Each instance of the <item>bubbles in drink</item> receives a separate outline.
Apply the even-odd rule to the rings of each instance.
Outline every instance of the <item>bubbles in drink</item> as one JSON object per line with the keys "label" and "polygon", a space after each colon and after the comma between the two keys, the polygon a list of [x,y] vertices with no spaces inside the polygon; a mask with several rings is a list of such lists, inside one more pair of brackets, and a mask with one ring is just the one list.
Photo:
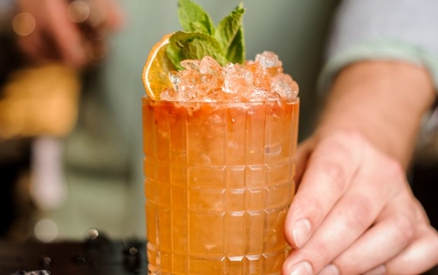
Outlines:
{"label": "bubbles in drink", "polygon": [[161,93],[161,99],[168,101],[178,101],[191,102],[195,101],[210,102],[245,102],[268,101],[283,99],[293,99],[297,97],[298,91],[298,85],[291,77],[283,72],[282,63],[275,53],[266,51],[257,55],[254,61],[248,61],[244,64],[228,64],[222,67],[212,58],[207,56],[200,60],[185,60],[180,63],[184,70],[177,72],[171,72],[170,77],[175,89],[169,89]]}

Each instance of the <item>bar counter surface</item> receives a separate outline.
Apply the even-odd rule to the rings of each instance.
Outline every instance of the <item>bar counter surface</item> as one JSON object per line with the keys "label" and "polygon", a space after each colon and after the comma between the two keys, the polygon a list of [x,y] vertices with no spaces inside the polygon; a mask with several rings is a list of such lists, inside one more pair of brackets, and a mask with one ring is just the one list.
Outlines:
{"label": "bar counter surface", "polygon": [[66,275],[86,275],[90,274],[103,275],[112,275],[147,274],[147,265],[145,253],[145,242],[136,240],[116,241],[112,241],[104,236],[96,234],[91,234],[82,242],[72,242],[68,241],[49,243],[49,244],[33,241],[19,242],[4,240],[0,240],[0,275],[55,275],[59,274]]}
{"label": "bar counter surface", "polygon": [[[93,235],[88,237],[82,242],[65,242],[45,243],[29,241],[25,242],[17,242],[4,240],[0,240],[0,275],[89,275],[127,275],[134,274],[147,275],[147,262],[145,252],[145,241],[132,240],[124,241],[112,241],[101,235],[93,237]],[[438,275],[438,266],[422,274],[423,275]]]}

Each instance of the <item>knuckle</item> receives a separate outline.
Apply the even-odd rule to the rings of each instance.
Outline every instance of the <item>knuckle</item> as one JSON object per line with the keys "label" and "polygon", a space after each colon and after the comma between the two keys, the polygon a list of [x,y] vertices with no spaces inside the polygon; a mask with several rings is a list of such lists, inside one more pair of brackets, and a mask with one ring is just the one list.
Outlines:
{"label": "knuckle", "polygon": [[387,193],[395,195],[406,194],[407,188],[407,183],[406,174],[400,162],[394,159],[389,157],[385,157],[384,161],[378,165],[385,168],[380,170],[382,179],[392,184],[385,184],[382,188],[382,193],[384,189]]}
{"label": "knuckle", "polygon": [[395,230],[394,234],[397,239],[403,244],[406,245],[410,243],[415,236],[415,226],[412,220],[406,215],[399,215],[395,218],[394,225],[394,230]]}
{"label": "knuckle", "polygon": [[365,197],[361,195],[356,195],[350,199],[349,207],[344,208],[345,213],[346,223],[349,228],[354,229],[359,231],[363,231],[371,225],[372,221],[372,215],[373,211],[371,210],[373,207],[370,201]]}
{"label": "knuckle", "polygon": [[405,173],[403,168],[400,162],[392,158],[388,157],[385,159],[385,163],[384,165],[387,176],[393,178],[401,178]]}
{"label": "knuckle", "polygon": [[327,184],[336,188],[339,193],[343,192],[346,187],[347,183],[346,182],[346,174],[344,170],[341,165],[340,165],[335,161],[328,159],[324,160],[321,166],[321,172],[325,175],[326,183]]}
{"label": "knuckle", "polygon": [[321,201],[320,198],[313,196],[306,198],[306,205],[304,206],[307,210],[301,211],[307,213],[307,216],[310,217],[315,220],[321,220],[323,219],[324,211],[320,211],[324,209],[324,205]]}
{"label": "knuckle", "polygon": [[313,254],[314,255],[318,255],[319,256],[313,259],[313,264],[316,269],[320,269],[321,268],[328,263],[332,262],[332,261],[334,257],[333,253],[330,248],[330,246],[326,243],[320,242],[318,242],[314,244],[313,248],[309,253],[309,257],[307,258],[311,258]]}

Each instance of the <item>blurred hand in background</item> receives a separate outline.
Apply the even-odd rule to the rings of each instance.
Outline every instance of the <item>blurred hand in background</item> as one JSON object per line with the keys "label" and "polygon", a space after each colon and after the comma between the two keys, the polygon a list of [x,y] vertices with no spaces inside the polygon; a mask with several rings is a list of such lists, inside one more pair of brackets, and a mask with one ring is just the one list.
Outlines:
{"label": "blurred hand in background", "polygon": [[63,0],[17,0],[17,14],[14,18],[13,23],[14,32],[18,34],[17,43],[24,56],[32,63],[40,64],[49,61],[60,61],[76,69],[81,69],[103,58],[107,51],[105,40],[108,34],[120,28],[123,24],[123,14],[118,4],[112,0],[77,0],[73,1]]}

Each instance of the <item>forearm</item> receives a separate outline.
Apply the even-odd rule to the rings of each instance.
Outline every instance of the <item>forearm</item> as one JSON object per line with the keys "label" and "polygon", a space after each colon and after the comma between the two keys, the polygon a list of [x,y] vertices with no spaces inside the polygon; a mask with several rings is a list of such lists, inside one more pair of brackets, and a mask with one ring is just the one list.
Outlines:
{"label": "forearm", "polygon": [[379,149],[398,160],[403,166],[407,167],[414,148],[423,115],[427,112],[433,102],[435,95],[432,81],[427,71],[422,67],[400,62],[380,61],[363,61],[347,67],[336,78],[329,95],[316,131],[317,137],[340,130],[354,130],[359,132]]}

